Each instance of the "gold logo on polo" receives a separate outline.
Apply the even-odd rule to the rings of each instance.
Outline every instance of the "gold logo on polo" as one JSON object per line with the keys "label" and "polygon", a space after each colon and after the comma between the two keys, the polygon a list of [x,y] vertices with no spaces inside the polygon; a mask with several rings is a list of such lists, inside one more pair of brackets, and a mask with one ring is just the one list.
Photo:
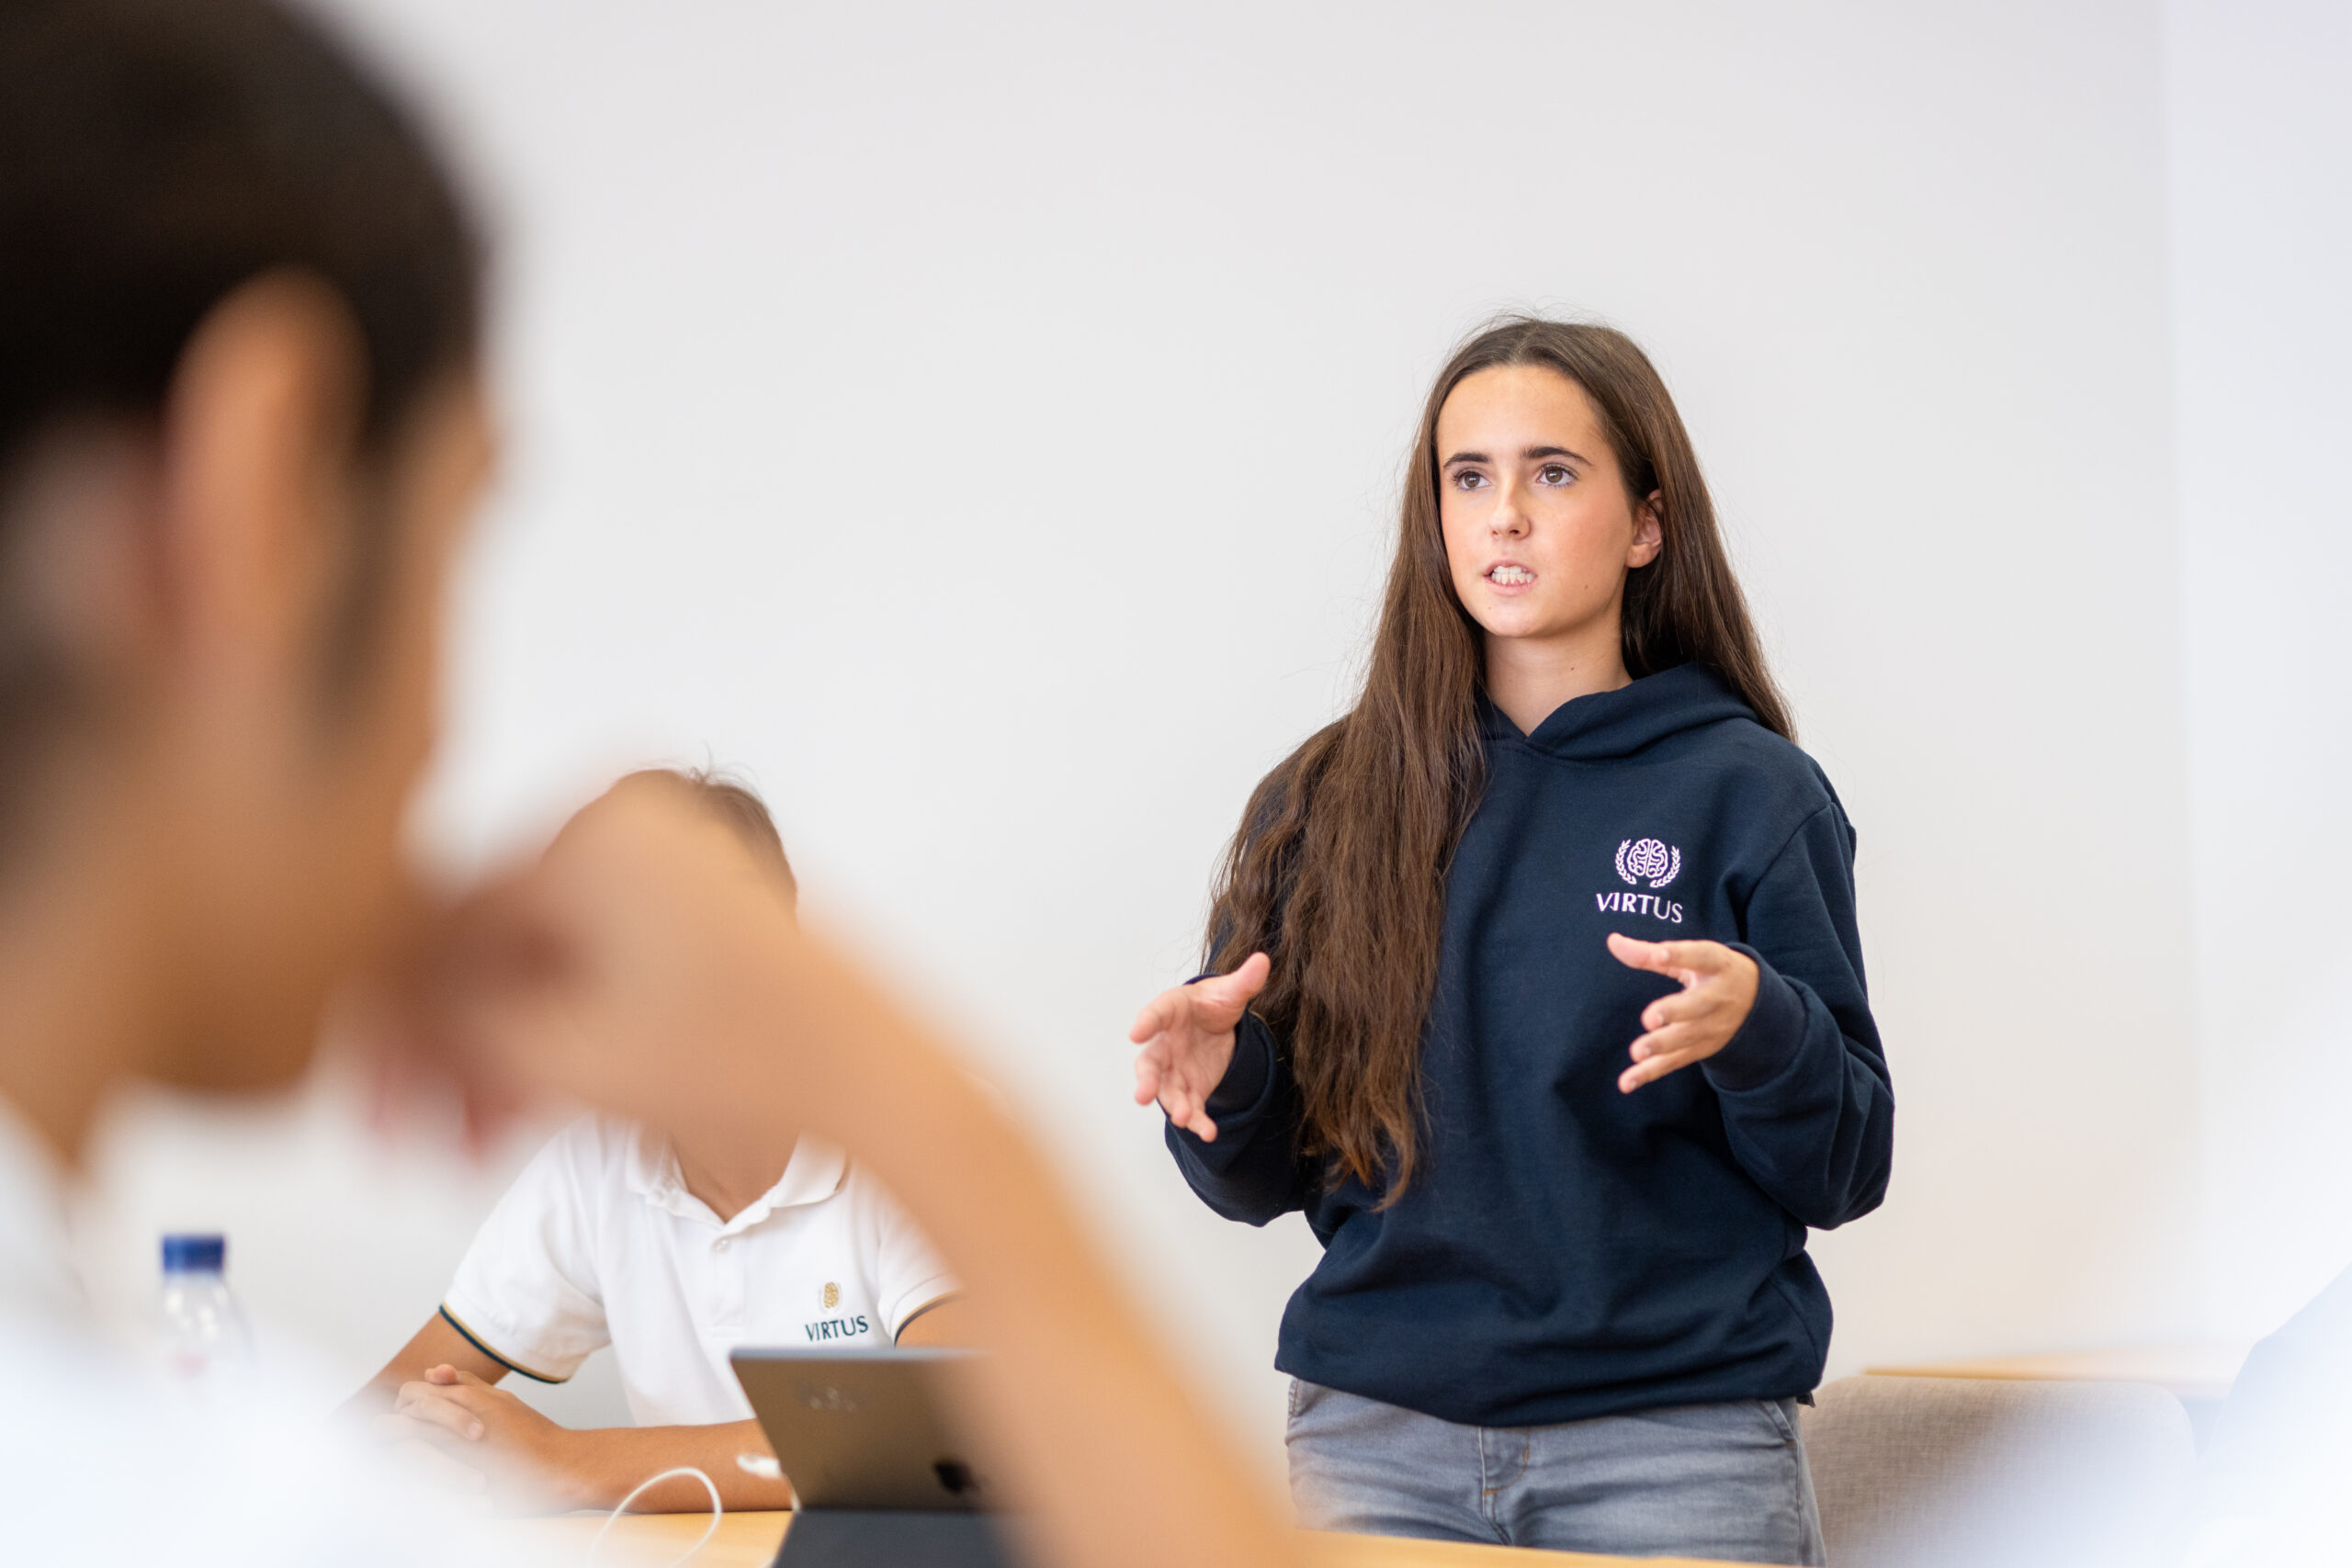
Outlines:
{"label": "gold logo on polo", "polygon": [[826,1311],[838,1307],[841,1298],[841,1292],[838,1283],[829,1281],[824,1284],[821,1293],[821,1305]]}

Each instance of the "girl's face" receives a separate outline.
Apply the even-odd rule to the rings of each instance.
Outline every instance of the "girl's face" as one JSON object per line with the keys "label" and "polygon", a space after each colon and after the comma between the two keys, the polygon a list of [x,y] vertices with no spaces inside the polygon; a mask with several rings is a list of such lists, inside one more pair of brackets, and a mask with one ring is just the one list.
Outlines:
{"label": "girl's face", "polygon": [[1436,429],[1441,521],[1453,583],[1460,601],[1490,638],[1560,641],[1603,637],[1612,655],[1624,576],[1656,558],[1660,547],[1659,496],[1655,492],[1635,503],[1584,389],[1555,370],[1538,366],[1504,366],[1475,372],[1457,384],[1441,409]]}

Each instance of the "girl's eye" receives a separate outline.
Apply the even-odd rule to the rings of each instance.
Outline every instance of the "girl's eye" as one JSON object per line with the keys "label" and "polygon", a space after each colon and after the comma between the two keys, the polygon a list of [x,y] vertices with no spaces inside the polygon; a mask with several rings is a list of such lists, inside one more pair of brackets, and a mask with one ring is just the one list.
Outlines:
{"label": "girl's eye", "polygon": [[1573,472],[1561,464],[1547,465],[1539,471],[1540,481],[1549,485],[1564,485],[1573,481]]}
{"label": "girl's eye", "polygon": [[1457,471],[1453,479],[1457,489],[1466,491],[1481,487],[1487,482],[1485,477],[1474,470],[1464,470]]}

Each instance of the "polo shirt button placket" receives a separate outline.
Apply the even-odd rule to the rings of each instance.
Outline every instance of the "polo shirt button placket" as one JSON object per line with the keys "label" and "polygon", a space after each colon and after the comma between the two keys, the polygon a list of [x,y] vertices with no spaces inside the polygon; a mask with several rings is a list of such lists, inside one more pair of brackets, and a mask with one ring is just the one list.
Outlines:
{"label": "polo shirt button placket", "polygon": [[713,1249],[719,1252],[724,1252],[729,1249],[730,1243],[730,1238],[723,1235],[716,1239]]}

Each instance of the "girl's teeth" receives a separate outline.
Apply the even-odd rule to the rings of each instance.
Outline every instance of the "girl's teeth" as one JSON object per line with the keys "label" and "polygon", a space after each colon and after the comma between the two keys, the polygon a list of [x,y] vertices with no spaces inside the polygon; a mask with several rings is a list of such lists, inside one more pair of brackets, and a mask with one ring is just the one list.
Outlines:
{"label": "girl's teeth", "polygon": [[1513,566],[1501,566],[1490,570],[1489,579],[1498,584],[1518,584],[1533,581],[1533,574],[1526,569]]}

